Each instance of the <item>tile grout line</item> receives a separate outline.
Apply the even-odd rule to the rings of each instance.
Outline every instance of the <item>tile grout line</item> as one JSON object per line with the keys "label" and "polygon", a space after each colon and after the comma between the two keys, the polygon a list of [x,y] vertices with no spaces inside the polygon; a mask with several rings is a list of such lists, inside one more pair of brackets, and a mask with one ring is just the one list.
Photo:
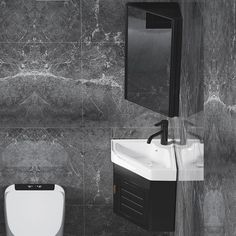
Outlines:
{"label": "tile grout line", "polygon": [[[83,233],[81,233],[85,236],[86,232],[86,225],[85,220],[86,222],[85,204],[85,143],[84,138],[83,136],[82,142],[82,146],[83,164],[83,222],[82,220],[83,226]],[[82,79],[83,73],[83,62],[82,58],[83,48],[82,40],[83,32],[83,23],[82,6],[83,2],[84,1],[80,0],[79,4],[80,4],[79,8],[80,14],[80,51],[80,79]],[[82,127],[84,124],[84,119],[83,115],[84,109],[84,89],[82,86],[82,104],[81,111]]]}
{"label": "tile grout line", "polygon": [[[18,45],[23,44],[79,44],[77,43],[83,44],[87,44],[85,41],[84,43],[82,39],[78,40],[80,41],[47,41],[43,42],[45,41],[27,42],[29,41],[21,42],[15,42],[17,41],[9,42],[10,41],[3,42],[5,41],[0,42],[0,44],[20,44]],[[108,44],[117,45],[119,44],[115,42],[99,41],[93,41],[89,43],[92,44]],[[125,42],[121,41],[123,42],[119,43],[120,44],[125,44]]]}
{"label": "tile grout line", "polygon": [[[104,129],[114,128],[127,129],[137,129],[135,128],[147,129],[151,128],[155,129],[155,126],[97,126],[94,128],[94,126],[82,126],[84,125],[78,126],[66,126],[60,125],[62,126],[0,126],[0,130],[3,129],[64,129],[62,128],[69,129],[76,129],[83,128]],[[194,127],[196,128],[191,128],[194,129],[204,129],[201,127]],[[170,130],[173,130],[178,128],[180,127],[176,127],[174,128],[170,128]]]}

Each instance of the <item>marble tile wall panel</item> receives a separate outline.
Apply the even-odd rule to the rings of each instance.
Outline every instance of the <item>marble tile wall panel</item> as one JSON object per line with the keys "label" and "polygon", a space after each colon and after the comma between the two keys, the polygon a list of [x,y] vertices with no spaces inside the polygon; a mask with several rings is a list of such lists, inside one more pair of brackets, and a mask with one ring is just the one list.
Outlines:
{"label": "marble tile wall panel", "polygon": [[85,191],[85,205],[102,205],[111,204],[113,199],[113,192],[112,188],[113,184],[113,173],[112,164],[110,160],[110,152],[111,148],[110,144],[111,136],[111,130],[107,128],[93,128],[83,128],[84,140],[84,152],[85,174],[85,181],[84,185]]}
{"label": "marble tile wall panel", "polygon": [[0,126],[18,127],[25,126],[59,126],[63,124],[67,126],[76,125],[80,125],[82,118],[82,89],[80,84],[81,54],[81,9],[79,0],[61,1],[13,0],[0,0],[0,85],[1,89],[0,94],[1,98],[0,111],[0,115],[1,119]]}
{"label": "marble tile wall panel", "polygon": [[83,34],[82,38],[83,42],[106,42],[119,43],[124,41],[125,33],[124,35],[125,27],[125,5],[126,1],[120,0],[111,0],[108,5],[106,0],[82,0],[82,4],[83,24],[82,28]]}
{"label": "marble tile wall panel", "polygon": [[231,164],[231,166],[227,165],[221,165],[221,167],[215,168],[207,173],[206,176],[203,204],[204,216],[204,229],[205,235],[234,235],[236,231],[235,230],[235,215],[236,211],[235,206],[235,164]]}
{"label": "marble tile wall panel", "polygon": [[64,235],[67,236],[77,236],[84,235],[84,208],[83,206],[71,205],[67,204],[66,208],[65,217],[65,222]]}
{"label": "marble tile wall panel", "polygon": [[85,126],[90,126],[90,124],[97,123],[99,122],[99,126],[104,126],[109,127],[116,124],[119,119],[120,115],[118,111],[119,101],[117,101],[123,90],[123,82],[121,79],[124,75],[124,44],[116,44],[88,43],[84,43],[82,46],[82,79],[84,84],[83,89],[83,119]]}
{"label": "marble tile wall panel", "polygon": [[0,43],[0,91],[1,97],[0,108],[1,126],[43,126],[54,126],[67,121],[68,125],[76,120],[79,124],[82,120],[82,89],[79,85],[80,78],[81,58],[81,47],[79,43]]}
{"label": "marble tile wall panel", "polygon": [[203,42],[204,37],[203,14],[203,1],[178,1],[180,6],[183,19],[182,46],[181,70],[180,91],[180,116],[187,118],[190,116],[196,116],[196,113],[203,112],[204,95],[203,86],[204,79],[203,70],[204,56],[203,49],[204,51]]}
{"label": "marble tile wall panel", "polygon": [[0,198],[1,203],[0,206],[0,234],[1,236],[5,236],[5,227],[4,212],[4,205],[2,204],[4,200],[3,201],[3,196],[4,192],[2,188],[0,188],[0,195],[1,193]]}
{"label": "marble tile wall panel", "polygon": [[0,42],[71,42],[79,42],[81,37],[81,15],[80,2],[79,0],[59,1],[16,0],[15,0],[0,0]]}
{"label": "marble tile wall panel", "polygon": [[202,207],[203,192],[204,186],[204,182],[198,181],[186,181],[182,182],[178,182],[177,189],[177,193],[176,216],[176,227],[175,234],[176,236],[187,235],[200,236],[204,235],[203,228],[203,221],[202,214],[203,216]]}
{"label": "marble tile wall panel", "polygon": [[128,236],[128,235],[133,236],[172,236],[175,234],[171,233],[167,233],[161,232],[159,233],[149,232],[131,223],[123,218],[118,216],[113,213],[112,206],[110,205],[105,205],[103,206],[89,206],[85,208],[85,235],[92,236],[98,236],[109,235],[117,236],[121,235]]}
{"label": "marble tile wall panel", "polygon": [[235,223],[236,219],[235,215],[236,211],[235,206],[235,175],[236,171],[235,162],[236,122],[235,109],[235,96],[236,92],[235,81],[235,40],[236,34],[235,30],[236,26],[235,20],[236,16],[236,1],[222,1],[205,1],[204,14],[204,24],[206,29],[204,39],[204,62],[205,104],[205,177],[203,209],[204,209],[204,231],[206,236],[217,235],[234,235],[236,231]]}

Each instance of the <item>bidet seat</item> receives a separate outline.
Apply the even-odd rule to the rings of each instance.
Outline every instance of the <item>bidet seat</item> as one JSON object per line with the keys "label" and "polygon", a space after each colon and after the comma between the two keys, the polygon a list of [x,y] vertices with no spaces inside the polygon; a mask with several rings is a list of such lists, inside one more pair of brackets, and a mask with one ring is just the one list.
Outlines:
{"label": "bidet seat", "polygon": [[6,228],[7,236],[63,236],[64,215],[65,195],[63,188],[57,185],[51,184],[22,184],[18,185],[16,184],[8,187],[5,191],[5,214]]}

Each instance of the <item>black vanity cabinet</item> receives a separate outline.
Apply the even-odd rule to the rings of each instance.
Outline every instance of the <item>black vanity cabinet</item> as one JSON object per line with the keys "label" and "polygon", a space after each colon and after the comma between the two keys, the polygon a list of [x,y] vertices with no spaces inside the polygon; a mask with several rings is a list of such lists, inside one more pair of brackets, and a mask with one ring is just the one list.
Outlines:
{"label": "black vanity cabinet", "polygon": [[114,205],[114,212],[119,215],[127,219],[141,227],[149,231],[172,232],[175,230],[175,219],[176,197],[176,191],[177,181],[150,181],[124,168],[114,164],[113,166],[114,170],[114,183],[113,187]]}
{"label": "black vanity cabinet", "polygon": [[125,99],[152,110],[170,117],[179,116],[179,101],[180,79],[181,55],[182,33],[182,19],[180,9],[178,3],[159,3],[148,2],[144,3],[127,3],[126,47],[125,80]]}

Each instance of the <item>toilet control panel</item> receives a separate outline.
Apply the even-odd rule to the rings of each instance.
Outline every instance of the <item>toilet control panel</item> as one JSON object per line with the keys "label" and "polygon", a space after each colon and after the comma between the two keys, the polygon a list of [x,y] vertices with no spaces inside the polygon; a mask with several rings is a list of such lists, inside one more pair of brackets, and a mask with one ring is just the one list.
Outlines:
{"label": "toilet control panel", "polygon": [[15,184],[15,190],[54,190],[55,186],[54,184]]}

